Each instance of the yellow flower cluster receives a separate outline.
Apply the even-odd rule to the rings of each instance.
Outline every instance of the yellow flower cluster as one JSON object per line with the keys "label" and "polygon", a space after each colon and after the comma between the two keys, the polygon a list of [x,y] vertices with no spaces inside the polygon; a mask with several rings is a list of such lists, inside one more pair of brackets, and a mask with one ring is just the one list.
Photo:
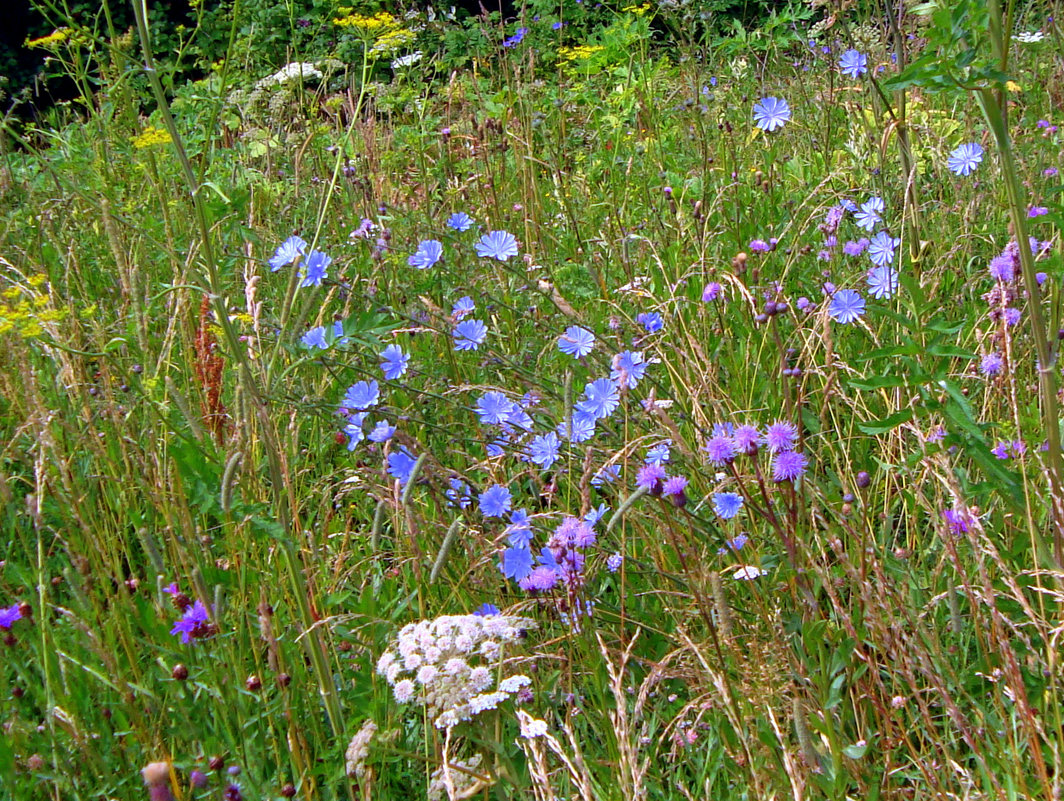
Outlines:
{"label": "yellow flower cluster", "polygon": [[26,41],[24,45],[28,48],[36,48],[49,49],[65,41],[69,38],[70,32],[70,28],[61,28],[46,36]]}
{"label": "yellow flower cluster", "polygon": [[382,33],[396,27],[398,23],[393,15],[386,12],[380,12],[372,16],[366,16],[355,13],[350,13],[342,17],[334,18],[333,23],[340,27],[351,27],[356,28],[367,33],[376,34]]}
{"label": "yellow flower cluster", "polygon": [[405,27],[385,32],[378,36],[369,54],[375,57],[387,57],[415,41],[416,35]]}
{"label": "yellow flower cluster", "polygon": [[132,143],[135,148],[141,149],[157,145],[166,144],[172,141],[171,137],[168,131],[151,126],[149,126],[140,134],[132,138]]}
{"label": "yellow flower cluster", "polygon": [[30,287],[12,286],[0,293],[0,335],[15,331],[23,338],[33,338],[41,335],[44,331],[44,324],[62,321],[67,316],[69,311],[52,308],[50,298],[46,291],[40,291],[47,279],[42,273],[30,277],[27,281]]}
{"label": "yellow flower cluster", "polygon": [[632,13],[638,16],[644,16],[649,11],[651,7],[649,3],[645,3],[639,6],[632,5],[624,8],[621,10],[626,13]]}
{"label": "yellow flower cluster", "polygon": [[559,48],[559,56],[561,62],[572,62],[585,60],[604,49],[604,46],[592,45],[580,45],[573,47],[563,47]]}

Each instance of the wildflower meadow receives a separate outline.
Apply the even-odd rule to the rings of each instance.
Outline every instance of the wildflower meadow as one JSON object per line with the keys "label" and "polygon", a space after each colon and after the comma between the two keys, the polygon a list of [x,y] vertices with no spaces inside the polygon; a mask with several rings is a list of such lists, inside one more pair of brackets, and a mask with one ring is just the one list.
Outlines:
{"label": "wildflower meadow", "polygon": [[1064,462],[1061,446],[1064,39],[1059,3],[988,0],[754,2],[659,0],[633,5],[577,0],[484,10],[425,4],[343,5],[347,0],[194,1],[177,24],[149,2],[38,2],[37,84],[3,88],[0,184],[0,799],[535,799],[1059,799],[1064,784]]}

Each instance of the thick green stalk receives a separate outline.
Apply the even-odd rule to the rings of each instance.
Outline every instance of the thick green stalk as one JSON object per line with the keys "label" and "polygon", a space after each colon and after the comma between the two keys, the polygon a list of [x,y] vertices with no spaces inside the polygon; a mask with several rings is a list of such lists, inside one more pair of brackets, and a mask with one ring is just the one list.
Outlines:
{"label": "thick green stalk", "polygon": [[[165,126],[170,135],[180,165],[189,189],[194,214],[200,234],[201,246],[212,308],[231,354],[239,366],[243,382],[262,421],[262,428],[270,474],[275,513],[285,532],[293,533],[293,522],[285,490],[286,484],[277,441],[265,415],[265,405],[260,389],[253,376],[247,352],[232,323],[224,302],[223,287],[215,258],[210,228],[200,192],[202,185],[197,178],[172,115],[153,58],[147,19],[147,0],[134,0],[133,5],[147,76]],[[343,723],[338,695],[325,654],[325,643],[310,606],[307,587],[300,558],[292,540],[287,540],[283,547],[296,604],[306,639],[306,649],[312,663],[334,735],[343,736]]]}
{"label": "thick green stalk", "polygon": [[994,138],[999,155],[1010,209],[1010,216],[1018,248],[1024,285],[1027,294],[1032,333],[1038,360],[1038,373],[1042,415],[1048,444],[1047,460],[1053,536],[1053,555],[1058,567],[1064,567],[1064,469],[1061,448],[1055,360],[1040,302],[1041,291],[1036,276],[1036,269],[1026,226],[1026,207],[1016,166],[1003,107],[998,103],[997,94],[992,88],[982,88],[975,95]]}

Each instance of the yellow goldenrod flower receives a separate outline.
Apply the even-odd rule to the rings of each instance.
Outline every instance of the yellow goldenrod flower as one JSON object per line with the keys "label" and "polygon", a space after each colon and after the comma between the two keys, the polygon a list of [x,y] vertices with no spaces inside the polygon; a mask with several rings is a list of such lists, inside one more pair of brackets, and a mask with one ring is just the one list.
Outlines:
{"label": "yellow goldenrod flower", "polygon": [[149,126],[140,134],[132,138],[132,143],[135,148],[140,149],[157,145],[170,143],[172,141],[169,132],[165,130]]}

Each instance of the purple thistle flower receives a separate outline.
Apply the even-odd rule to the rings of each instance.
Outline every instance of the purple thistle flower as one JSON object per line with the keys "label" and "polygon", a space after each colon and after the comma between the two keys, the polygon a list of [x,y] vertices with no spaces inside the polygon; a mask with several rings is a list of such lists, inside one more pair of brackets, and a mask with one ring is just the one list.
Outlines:
{"label": "purple thistle flower", "polygon": [[756,426],[744,424],[735,428],[732,436],[732,440],[737,450],[741,453],[748,455],[752,455],[756,453],[763,440]]}
{"label": "purple thistle flower", "polygon": [[773,460],[773,478],[775,482],[795,481],[803,476],[807,469],[808,459],[804,454],[794,451],[784,451],[776,454]]}
{"label": "purple thistle flower", "polygon": [[794,423],[787,421],[777,421],[767,427],[764,441],[770,451],[774,453],[794,450],[798,435],[798,430]]}
{"label": "purple thistle flower", "polygon": [[715,465],[722,465],[730,463],[734,460],[737,454],[737,450],[734,442],[728,435],[717,435],[710,438],[704,447],[706,453],[710,462]]}
{"label": "purple thistle flower", "polygon": [[718,282],[713,281],[706,284],[702,294],[702,301],[708,303],[716,300],[722,296],[722,285]]}
{"label": "purple thistle flower", "polygon": [[5,608],[0,608],[0,629],[7,631],[11,629],[12,625],[17,621],[23,618],[19,608],[19,604],[16,603],[9,607]]}
{"label": "purple thistle flower", "polygon": [[196,600],[194,604],[186,610],[182,617],[176,622],[170,632],[173,636],[180,634],[182,644],[188,644],[193,638],[197,639],[204,638],[213,633],[214,628],[210,621],[208,611],[201,600]]}
{"label": "purple thistle flower", "polygon": [[980,370],[984,375],[993,376],[999,374],[1004,366],[1004,361],[1001,355],[995,352],[991,352],[982,358],[980,365]]}
{"label": "purple thistle flower", "polygon": [[651,495],[660,496],[663,490],[663,483],[667,476],[665,469],[661,464],[644,464],[637,472],[636,485],[641,488],[646,489]]}

